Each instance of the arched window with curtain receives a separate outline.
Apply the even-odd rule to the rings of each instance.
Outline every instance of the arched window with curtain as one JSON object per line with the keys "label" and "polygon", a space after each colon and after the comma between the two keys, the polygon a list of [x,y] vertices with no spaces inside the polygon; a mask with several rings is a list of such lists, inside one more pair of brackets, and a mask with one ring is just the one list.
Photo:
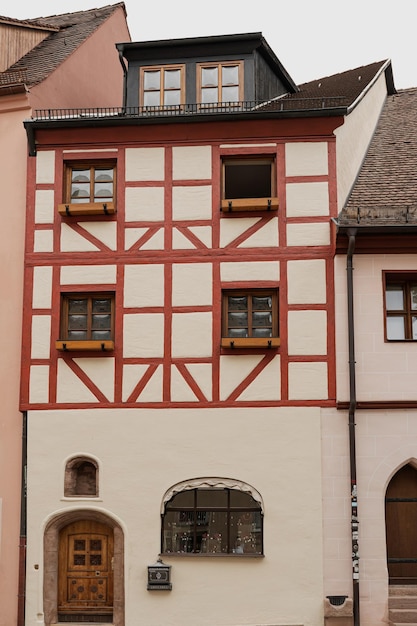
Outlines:
{"label": "arched window with curtain", "polygon": [[175,486],[165,495],[162,512],[162,524],[161,553],[166,554],[235,555],[258,556],[263,555],[263,507],[261,497],[252,487],[241,482],[228,479],[195,479]]}

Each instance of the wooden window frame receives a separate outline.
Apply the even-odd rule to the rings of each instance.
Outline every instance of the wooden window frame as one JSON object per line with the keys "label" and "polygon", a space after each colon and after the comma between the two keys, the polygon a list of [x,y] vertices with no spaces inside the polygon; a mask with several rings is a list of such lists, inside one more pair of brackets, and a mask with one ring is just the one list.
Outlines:
{"label": "wooden window frame", "polygon": [[[417,272],[384,272],[384,311],[385,341],[390,343],[393,342],[417,342],[417,337],[413,339],[412,318],[417,316],[417,309],[411,309],[411,295],[410,293],[411,287],[417,287]],[[387,288],[390,285],[401,286],[403,290],[403,309],[387,309],[387,298],[386,300]],[[404,331],[405,337],[402,339],[392,339],[388,338],[388,327],[387,320],[391,317],[401,317],[404,321]]]}
{"label": "wooden window frame", "polygon": [[[140,95],[139,102],[141,107],[145,109],[156,110],[160,109],[167,110],[177,110],[185,105],[185,64],[174,64],[172,65],[145,66],[140,68]],[[160,87],[159,91],[160,95],[160,101],[159,105],[144,105],[144,99],[145,92],[144,83],[144,76],[146,72],[150,72],[152,71],[160,71]],[[165,72],[171,70],[180,70],[180,104],[176,105],[164,105],[164,95],[166,91],[179,91],[176,89],[166,89],[164,85],[164,76]]]}
{"label": "wooden window frame", "polygon": [[[279,332],[278,289],[224,289],[222,292],[222,332],[221,347],[226,348],[277,348],[280,344]],[[228,300],[228,296],[245,296],[249,298],[248,309],[248,333],[251,333],[252,299],[253,296],[270,296],[272,299],[271,314],[272,312],[272,322],[271,326],[272,332],[272,337],[255,337],[251,336],[245,337],[232,337],[228,336],[228,311],[229,313]]]}
{"label": "wooden window frame", "polygon": [[[221,177],[222,175],[221,186],[221,211],[226,215],[231,212],[252,211],[274,211],[278,210],[279,204],[277,194],[276,165],[275,155],[254,155],[246,155],[226,156],[222,158]],[[249,166],[258,164],[265,165],[270,164],[270,196],[258,198],[246,197],[226,198],[226,189],[227,167],[240,164]]]}
{"label": "wooden window frame", "polygon": [[[213,107],[217,108],[217,105],[224,102],[230,107],[236,106],[238,108],[240,104],[244,99],[244,62],[241,60],[230,60],[232,61],[197,63],[197,103],[202,108],[209,108]],[[202,101],[202,95],[204,87],[202,85],[202,70],[207,68],[218,68],[218,82],[217,87],[219,90],[218,94],[219,96],[218,103],[206,103]],[[238,69],[238,84],[237,84],[239,95],[237,102],[232,101],[222,100],[222,87],[227,86],[222,84],[222,67],[232,67],[237,65]]]}
{"label": "wooden window frame", "polygon": [[[116,169],[116,164],[115,160],[107,161],[108,160],[96,161],[73,161],[64,163],[64,185],[63,194],[64,202],[58,205],[58,211],[60,215],[69,217],[80,215],[113,215],[116,211],[116,186],[117,182]],[[97,169],[106,169],[113,170],[113,194],[111,202],[100,202],[94,201],[94,174]],[[88,202],[83,202],[77,203],[71,202],[71,194],[72,174],[74,170],[83,170],[81,169],[90,170],[90,194]]]}
{"label": "wooden window frame", "polygon": [[[202,492],[209,492],[212,488],[197,488],[190,490],[193,495],[193,505],[175,505],[175,497],[182,494],[176,494],[166,502],[161,518],[161,554],[165,555],[206,557],[215,556],[238,557],[260,557],[264,556],[263,533],[263,514],[260,504],[251,496],[253,504],[232,506],[231,497],[232,492],[239,493],[239,490],[226,487],[212,490],[222,492],[227,505],[198,504],[198,494]],[[226,514],[226,537],[219,538],[222,545],[224,538],[228,551],[212,551],[208,548],[204,550],[201,543],[200,550],[196,549],[198,545],[197,533],[201,534],[204,517],[213,513],[221,513]],[[175,533],[165,525],[165,518],[168,513],[177,513],[182,514],[185,532],[181,535],[187,534],[193,550],[166,550],[167,538],[164,531]],[[250,533],[254,541],[259,544],[259,549],[254,551],[253,546],[246,552],[243,545],[243,537],[239,537],[242,541],[242,549],[236,549],[236,543],[239,536],[238,532],[233,547],[232,540],[234,516],[248,514],[248,521],[253,529]],[[260,526],[254,528],[250,522],[252,513],[258,513]],[[256,542],[256,535],[260,536]]]}
{"label": "wooden window frame", "polygon": [[[61,338],[56,341],[56,349],[63,351],[108,351],[114,349],[114,330],[115,300],[114,293],[110,292],[96,292],[86,293],[66,293],[62,295],[61,302]],[[92,300],[102,298],[111,299],[111,309],[110,313],[111,317],[111,339],[99,340],[91,338],[92,330]],[[84,340],[78,340],[68,339],[69,301],[75,299],[85,299],[88,301],[87,322],[87,332],[89,336]]]}

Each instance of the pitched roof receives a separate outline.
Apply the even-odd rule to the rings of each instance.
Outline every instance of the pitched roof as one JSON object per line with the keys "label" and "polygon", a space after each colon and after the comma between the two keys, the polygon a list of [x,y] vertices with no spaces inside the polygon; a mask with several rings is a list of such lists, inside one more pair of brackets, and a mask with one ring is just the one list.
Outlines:
{"label": "pitched roof", "polygon": [[417,187],[416,183],[417,161],[417,88],[399,90],[396,94],[388,96],[376,130],[357,180],[345,207],[339,215],[338,222],[342,225],[353,223],[361,225],[372,225],[417,223]]}
{"label": "pitched roof", "polygon": [[121,6],[125,12],[125,4],[121,2],[116,4],[89,10],[37,18],[23,21],[24,24],[35,25],[59,29],[53,32],[34,48],[6,70],[10,72],[27,69],[25,85],[32,86],[43,81],[64,61],[113,13]]}

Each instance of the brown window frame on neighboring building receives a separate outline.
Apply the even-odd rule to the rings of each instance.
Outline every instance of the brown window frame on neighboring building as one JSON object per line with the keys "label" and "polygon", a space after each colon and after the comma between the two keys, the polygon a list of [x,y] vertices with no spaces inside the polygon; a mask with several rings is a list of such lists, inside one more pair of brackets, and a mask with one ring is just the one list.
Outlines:
{"label": "brown window frame on neighboring building", "polygon": [[[61,302],[61,334],[60,338],[56,343],[56,348],[65,351],[70,350],[105,351],[114,349],[114,326],[115,304],[114,293],[108,293],[95,292],[91,293],[66,293],[62,295]],[[93,328],[94,324],[94,317],[99,315],[106,316],[110,315],[110,325],[106,328]],[[108,311],[94,311],[94,301],[107,300],[111,303]],[[81,309],[72,311],[69,303],[84,300],[88,303],[85,311]],[[70,328],[70,316],[77,317],[85,317],[86,324],[82,324],[76,329],[77,320],[74,318],[74,329]],[[84,333],[85,337],[81,338],[76,336],[77,330],[79,334]],[[96,336],[102,331],[103,337]]]}
{"label": "brown window frame on neighboring building", "polygon": [[[417,341],[417,272],[384,272],[384,298],[385,320],[385,337],[387,342],[396,341]],[[402,321],[395,330],[392,323],[394,319]],[[389,298],[388,293],[397,291],[397,299]],[[413,304],[413,291],[414,293],[415,302]],[[398,332],[402,326],[402,332]]]}
{"label": "brown window frame on neighboring building", "polygon": [[[280,344],[279,333],[278,300],[278,289],[223,289],[222,294],[222,333],[221,346],[225,348],[277,348]],[[256,324],[255,314],[260,314],[260,318],[264,313],[270,313],[270,318],[267,325]],[[239,317],[241,313],[246,314],[246,320],[241,316],[243,321],[247,321],[247,325],[238,325]],[[257,329],[270,329],[270,334],[263,336],[257,333]],[[265,308],[265,304],[260,301],[270,299],[270,305]],[[233,314],[236,314],[236,324],[231,323]],[[246,335],[238,332],[246,329]],[[237,301],[232,305],[231,298]],[[254,302],[255,298],[259,298],[259,302]],[[242,304],[238,303],[239,298]]]}
{"label": "brown window frame on neighboring building", "polygon": [[222,192],[221,209],[224,213],[239,211],[274,211],[278,209],[278,205],[275,156],[265,155],[240,155],[222,157],[222,173],[221,188]]}
{"label": "brown window frame on neighboring building", "polygon": [[[58,205],[58,211],[62,216],[83,215],[110,215],[116,213],[116,163],[113,159],[112,161],[72,161],[64,164],[64,183],[63,196],[64,202]],[[102,184],[107,184],[111,185],[111,193],[105,196],[100,196],[98,188]],[[111,173],[106,180],[99,180],[96,173],[101,171]],[[77,196],[77,185],[78,183],[78,191],[84,191],[87,195]],[[85,180],[76,180],[77,175],[76,172],[84,173],[79,176]]]}

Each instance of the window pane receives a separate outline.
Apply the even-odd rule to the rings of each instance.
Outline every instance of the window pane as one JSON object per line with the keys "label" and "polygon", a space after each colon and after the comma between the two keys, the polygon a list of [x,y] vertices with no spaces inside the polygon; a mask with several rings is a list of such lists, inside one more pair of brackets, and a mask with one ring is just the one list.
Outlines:
{"label": "window pane", "polygon": [[262,554],[262,538],[261,515],[259,511],[253,512],[235,513],[231,514],[230,525],[230,531],[231,551],[236,554]]}
{"label": "window pane", "polygon": [[202,103],[208,104],[209,103],[216,103],[219,101],[218,96],[218,88],[206,88],[202,90]]}
{"label": "window pane", "polygon": [[179,68],[174,70],[166,70],[164,74],[164,85],[165,89],[180,89],[180,78],[181,74]]}
{"label": "window pane", "polygon": [[107,181],[112,181],[113,179],[113,169],[96,169],[95,172],[95,180],[96,182]]}
{"label": "window pane", "polygon": [[227,525],[228,515],[227,513],[210,511],[208,514],[208,531],[203,535],[201,543],[201,553],[228,553],[227,536]]}
{"label": "window pane", "polygon": [[227,490],[223,489],[201,489],[197,491],[197,507],[218,508],[218,507],[227,508]]}
{"label": "window pane", "polygon": [[239,75],[238,70],[238,66],[222,66],[222,86],[231,85],[237,85],[238,83]]}
{"label": "window pane", "polygon": [[93,330],[107,330],[111,328],[111,317],[108,313],[107,315],[95,315],[93,316],[92,325]]}
{"label": "window pane", "polygon": [[388,316],[387,319],[387,339],[392,340],[401,340],[405,339],[405,320],[403,316]]}
{"label": "window pane", "polygon": [[155,71],[144,71],[144,90],[160,90],[160,69]]}
{"label": "window pane", "polygon": [[166,91],[164,94],[164,105],[175,106],[180,104],[180,91],[172,90],[170,91]]}
{"label": "window pane", "polygon": [[415,340],[417,339],[417,317],[412,317],[412,339]]}
{"label": "window pane", "polygon": [[252,336],[254,337],[261,338],[265,338],[265,337],[269,338],[273,336],[272,333],[272,329],[270,328],[253,327],[252,330]]}
{"label": "window pane", "polygon": [[233,507],[250,508],[254,508],[259,509],[259,505],[253,498],[250,494],[239,490],[230,490],[230,506]]}
{"label": "window pane", "polygon": [[72,179],[70,179],[74,182],[89,182],[90,180],[90,169],[78,170],[73,169],[72,172]]}
{"label": "window pane", "polygon": [[68,305],[68,309],[70,314],[77,313],[87,313],[88,305],[88,303],[86,299],[70,299]]}
{"label": "window pane", "polygon": [[403,285],[387,285],[386,290],[386,306],[387,310],[403,310],[404,308]]}
{"label": "window pane", "polygon": [[93,313],[97,313],[110,312],[111,310],[111,299],[93,299],[92,304],[92,309]]}
{"label": "window pane", "polygon": [[223,87],[222,90],[222,102],[238,102],[239,100],[239,88],[237,87]]}
{"label": "window pane", "polygon": [[264,296],[260,297],[258,296],[254,296],[253,295],[252,300],[253,309],[258,311],[265,310],[271,310],[272,308],[272,300],[271,296]]}
{"label": "window pane", "polygon": [[71,188],[71,201],[75,200],[82,201],[86,199],[89,199],[90,195],[90,184],[88,183],[82,184],[84,183],[72,183]]}
{"label": "window pane", "polygon": [[87,316],[85,315],[70,315],[68,319],[68,326],[69,330],[78,330],[82,329],[83,330],[87,328]]}
{"label": "window pane", "polygon": [[193,508],[194,506],[194,496],[195,490],[187,490],[177,494],[167,503],[166,508],[170,508],[173,507],[178,508],[182,507]]}
{"label": "window pane", "polygon": [[97,330],[94,330],[91,336],[92,340],[101,341],[111,340],[111,332],[110,330],[106,331],[106,330],[101,331]]}
{"label": "window pane", "polygon": [[266,198],[271,197],[271,163],[262,163],[246,162],[243,160],[239,163],[226,163],[224,172],[225,176],[225,199],[242,198]]}
{"label": "window pane", "polygon": [[239,328],[241,329],[234,328],[230,328],[229,327],[227,336],[231,338],[243,338],[248,337],[248,328]]}
{"label": "window pane", "polygon": [[160,92],[158,91],[153,91],[151,92],[146,92],[144,95],[144,106],[160,106]]}
{"label": "window pane", "polygon": [[68,335],[67,339],[69,340],[78,341],[83,341],[88,339],[87,332],[88,331],[68,331]]}
{"label": "window pane", "polygon": [[113,187],[112,183],[95,183],[94,188],[94,192],[95,198],[110,198],[110,200],[113,196]]}
{"label": "window pane", "polygon": [[245,296],[229,296],[228,299],[228,306],[230,311],[243,310],[247,310],[248,306],[247,305],[247,297]]}
{"label": "window pane", "polygon": [[228,319],[228,326],[231,327],[247,327],[248,325],[248,316],[247,312],[229,312]]}
{"label": "window pane", "polygon": [[202,87],[212,87],[218,85],[218,67],[213,67],[209,68],[202,68]]}
{"label": "window pane", "polygon": [[254,312],[252,315],[252,322],[253,326],[271,326],[272,324],[272,314],[269,312]]}
{"label": "window pane", "polygon": [[417,285],[411,285],[410,288],[410,297],[411,303],[410,301],[411,309],[413,310],[417,310]]}

